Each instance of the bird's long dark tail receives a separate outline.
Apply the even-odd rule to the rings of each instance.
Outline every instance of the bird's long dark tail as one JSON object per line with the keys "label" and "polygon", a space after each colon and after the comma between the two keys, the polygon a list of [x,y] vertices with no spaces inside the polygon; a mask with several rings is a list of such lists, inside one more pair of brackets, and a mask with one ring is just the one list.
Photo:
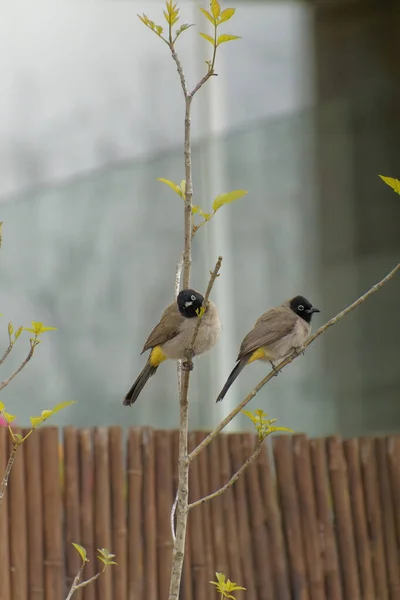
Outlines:
{"label": "bird's long dark tail", "polygon": [[130,389],[126,395],[124,399],[123,404],[127,406],[131,406],[137,399],[150,377],[154,375],[157,370],[158,366],[153,366],[149,363],[147,363]]}
{"label": "bird's long dark tail", "polygon": [[223,388],[217,398],[216,402],[221,401],[225,396],[229,389],[241,372],[248,362],[248,357],[243,358],[239,361],[231,372]]}

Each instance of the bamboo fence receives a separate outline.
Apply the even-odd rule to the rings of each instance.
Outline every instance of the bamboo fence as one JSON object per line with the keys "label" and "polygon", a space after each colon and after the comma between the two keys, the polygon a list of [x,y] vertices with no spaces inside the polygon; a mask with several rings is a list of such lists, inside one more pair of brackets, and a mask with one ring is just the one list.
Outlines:
{"label": "bamboo fence", "polygon": [[[305,435],[275,436],[264,444],[260,457],[226,493],[190,512],[180,600],[217,600],[215,588],[209,584],[217,570],[248,590],[236,593],[237,600],[400,600],[400,437],[343,439],[337,436],[310,440]],[[118,427],[87,429],[44,427],[33,434],[19,450],[0,512],[0,600],[64,600],[81,563],[72,541],[85,546],[90,560],[84,573],[87,579],[102,566],[96,559],[96,548],[107,548],[116,554],[117,566],[109,569],[93,584],[76,593],[76,600],[167,600],[172,552],[170,512],[177,484],[178,432],[138,428],[123,430]],[[221,487],[253,452],[257,438],[250,433],[222,434],[190,465],[190,500],[197,499]],[[11,446],[7,429],[0,427],[0,468],[3,473]],[[206,436],[204,432],[191,432],[188,440],[192,449]]]}

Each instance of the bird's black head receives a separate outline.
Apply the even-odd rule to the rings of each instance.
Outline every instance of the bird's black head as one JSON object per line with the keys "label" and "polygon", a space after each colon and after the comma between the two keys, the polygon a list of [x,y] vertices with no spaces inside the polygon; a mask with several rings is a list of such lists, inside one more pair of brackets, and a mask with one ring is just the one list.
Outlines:
{"label": "bird's black head", "polygon": [[320,312],[318,308],[312,306],[312,304],[304,297],[299,295],[291,299],[289,304],[291,309],[294,312],[308,323],[310,324],[313,313]]}
{"label": "bird's black head", "polygon": [[198,312],[202,305],[204,299],[203,295],[195,290],[191,289],[185,289],[180,291],[177,298],[177,302],[180,313],[186,318],[193,318],[198,316]]}

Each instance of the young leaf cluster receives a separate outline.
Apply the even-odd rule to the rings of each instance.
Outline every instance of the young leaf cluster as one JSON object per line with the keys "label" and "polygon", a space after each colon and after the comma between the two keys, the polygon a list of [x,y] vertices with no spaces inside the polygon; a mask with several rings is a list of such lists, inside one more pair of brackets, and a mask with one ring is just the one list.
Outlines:
{"label": "young leaf cluster", "polygon": [[[112,565],[118,565],[113,559],[115,558],[115,554],[110,553],[107,549],[103,548],[101,549],[97,549],[98,554],[97,557],[104,565],[103,572],[105,569],[105,567]],[[85,548],[79,544],[73,542],[72,544],[79,554],[83,563],[89,562],[89,559],[87,557],[87,552]]]}
{"label": "young leaf cluster", "polygon": [[260,441],[264,440],[267,436],[271,434],[279,431],[283,432],[294,433],[293,430],[283,427],[278,427],[273,424],[278,420],[274,419],[269,419],[265,418],[268,416],[262,409],[258,409],[254,411],[248,411],[244,410],[240,411],[249,418],[253,423],[256,429]]}
{"label": "young leaf cluster", "polygon": [[115,555],[111,553],[105,548],[97,549],[98,554],[97,557],[104,565],[101,571],[92,576],[88,580],[80,581],[82,577],[85,566],[89,561],[87,557],[87,552],[85,548],[79,544],[73,542],[72,544],[80,556],[82,563],[80,568],[74,580],[66,600],[70,600],[76,591],[92,583],[105,571],[108,566],[115,565],[118,564],[114,561]]}
{"label": "young leaf cluster", "polygon": [[208,11],[202,8],[199,9],[212,25],[213,29],[213,35],[211,36],[203,32],[200,32],[200,36],[210,43],[213,47],[213,52],[212,59],[206,62],[210,75],[214,74],[217,47],[224,43],[240,39],[240,36],[229,34],[218,34],[218,27],[232,18],[235,13],[235,8],[227,8],[221,11],[220,3],[216,0],[211,0],[210,5],[210,10]]}
{"label": "young leaf cluster", "polygon": [[41,340],[39,338],[40,335],[48,331],[57,331],[57,328],[46,326],[41,322],[32,321],[32,326],[29,328],[23,328],[23,330],[31,333],[35,336],[31,339],[30,337],[31,347],[34,347],[39,344]]}
{"label": "young leaf cluster", "polygon": [[172,0],[166,0],[166,10],[163,11],[164,17],[167,24],[168,37],[165,38],[163,25],[158,25],[145,14],[138,16],[140,20],[169,46],[173,46],[180,35],[189,28],[195,25],[185,23],[173,32],[172,27],[178,23],[179,19],[179,9],[177,4],[172,2]]}
{"label": "young leaf cluster", "polygon": [[37,416],[30,416],[31,428],[24,436],[19,434],[15,434],[12,429],[11,424],[15,420],[16,416],[7,412],[4,403],[0,401],[0,413],[4,420],[5,420],[13,442],[18,446],[24,442],[31,434],[36,429],[49,418],[61,410],[75,403],[74,401],[68,401],[57,404],[53,409],[46,409],[42,411],[41,415]]}
{"label": "young leaf cluster", "polygon": [[8,327],[8,329],[9,343],[12,347],[20,336],[24,329],[21,325],[15,332],[12,322],[9,322]]}
{"label": "young leaf cluster", "polygon": [[[210,221],[221,207],[241,198],[247,194],[248,190],[234,190],[232,191],[220,194],[215,198],[212,204],[212,212],[210,213],[204,211],[201,207],[196,205],[192,207],[192,215],[193,219],[192,224],[192,238],[193,238],[198,229],[203,226],[206,222]],[[183,179],[179,185],[172,181],[164,178],[157,178],[157,180],[167,185],[178,195],[184,200],[185,198],[185,182]],[[203,220],[197,223],[194,220],[194,215],[200,216]]]}
{"label": "young leaf cluster", "polygon": [[222,573],[216,572],[217,581],[210,581],[209,583],[216,586],[218,593],[221,594],[221,600],[225,598],[228,599],[235,600],[235,598],[232,594],[232,592],[237,591],[245,591],[246,588],[239,586],[234,582],[230,581],[230,579],[226,579],[226,576]]}
{"label": "young leaf cluster", "polygon": [[[222,10],[218,0],[211,0],[209,10],[199,8],[203,14],[213,26],[213,36],[201,31],[199,35],[209,42],[213,47],[213,52],[211,60],[206,61],[209,76],[214,75],[214,72],[217,48],[223,43],[240,39],[240,36],[229,34],[218,34],[218,27],[232,18],[235,13],[235,8],[227,8]],[[178,4],[171,0],[167,0],[163,13],[167,26],[167,32],[164,32],[164,27],[154,22],[145,14],[138,16],[142,23],[152,31],[172,49],[177,40],[182,33],[194,25],[186,23],[181,24],[179,28],[173,31],[173,27],[177,24],[180,18]]]}

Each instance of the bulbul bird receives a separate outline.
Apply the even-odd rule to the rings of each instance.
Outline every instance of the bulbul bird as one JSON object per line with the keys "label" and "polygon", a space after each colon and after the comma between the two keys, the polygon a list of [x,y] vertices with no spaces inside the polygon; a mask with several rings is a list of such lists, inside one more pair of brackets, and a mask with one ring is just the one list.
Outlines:
{"label": "bulbul bird", "polygon": [[272,309],[265,313],[258,319],[253,328],[243,339],[237,359],[237,363],[228,378],[216,401],[222,400],[233,383],[245,366],[257,360],[269,361],[275,371],[274,362],[282,360],[291,354],[303,344],[309,336],[311,331],[311,321],[313,313],[321,312],[304,297],[299,295]]}
{"label": "bulbul bird", "polygon": [[[123,405],[130,406],[135,402],[150,377],[155,374],[160,364],[167,359],[177,360],[185,358],[185,353],[191,344],[197,321],[199,311],[202,306],[204,298],[198,291],[191,289],[184,289],[179,292],[176,302],[169,305],[163,313],[159,322],[150,334],[144,346],[141,354],[150,349],[150,353],[146,365],[124,398]],[[221,330],[221,326],[217,306],[209,300],[194,344],[194,355],[199,355],[210,350],[217,343]]]}

